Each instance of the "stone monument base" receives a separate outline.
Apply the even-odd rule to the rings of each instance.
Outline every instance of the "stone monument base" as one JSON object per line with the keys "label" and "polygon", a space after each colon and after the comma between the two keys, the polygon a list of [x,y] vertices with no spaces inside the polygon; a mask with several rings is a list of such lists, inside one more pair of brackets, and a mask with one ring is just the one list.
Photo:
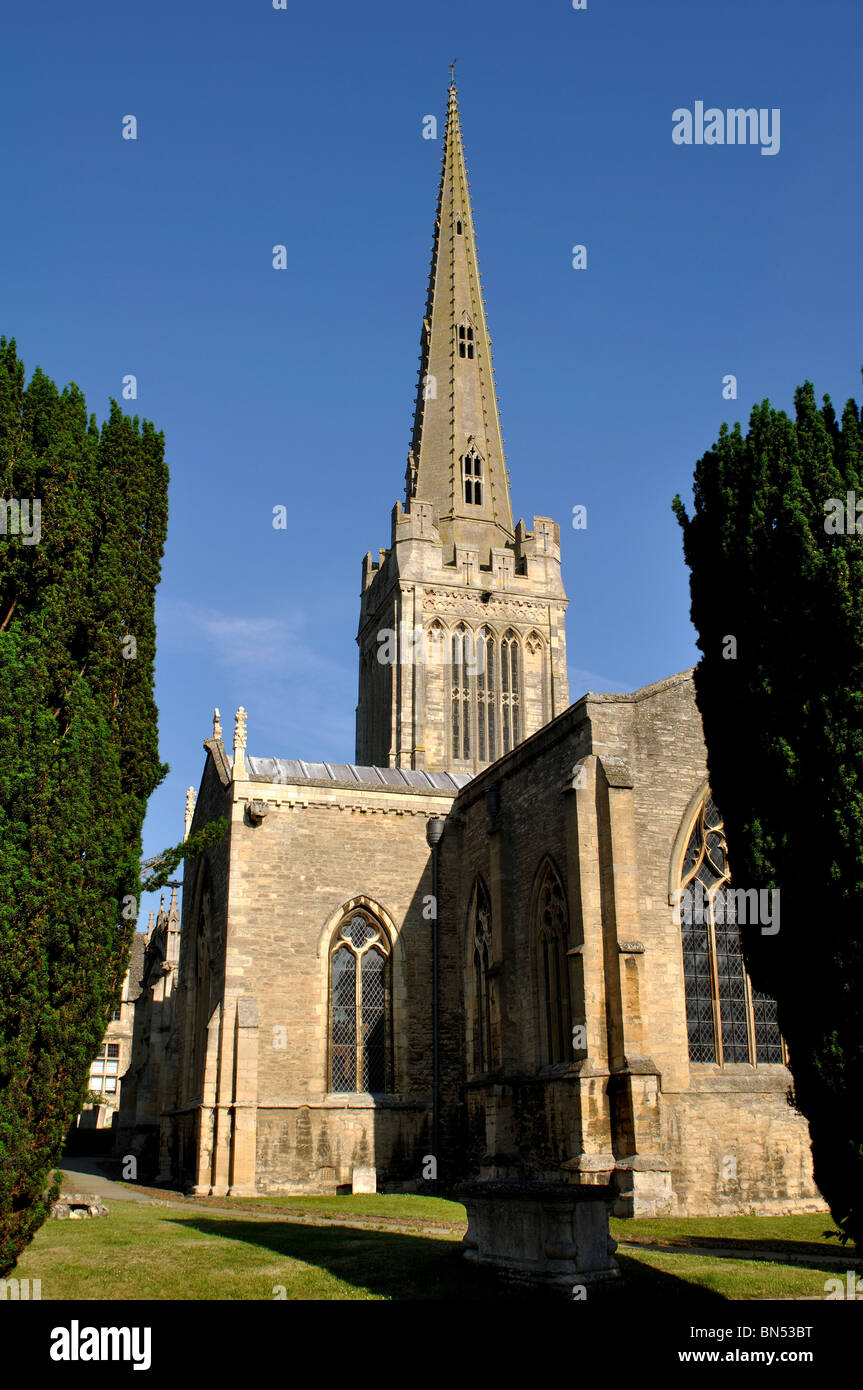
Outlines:
{"label": "stone monument base", "polygon": [[468,1230],[463,1240],[464,1257],[472,1263],[496,1269],[505,1278],[571,1295],[574,1286],[586,1286],[619,1278],[619,1270],[613,1255],[617,1247],[609,1233],[609,1211],[618,1194],[612,1186],[546,1182],[477,1181],[458,1185],[453,1194],[467,1208]]}

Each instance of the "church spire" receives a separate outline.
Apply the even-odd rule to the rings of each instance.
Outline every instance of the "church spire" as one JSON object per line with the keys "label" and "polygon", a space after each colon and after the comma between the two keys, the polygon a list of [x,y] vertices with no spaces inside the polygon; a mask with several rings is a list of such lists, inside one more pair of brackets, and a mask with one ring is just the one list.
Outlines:
{"label": "church spire", "polygon": [[452,556],[456,542],[479,546],[481,565],[488,566],[492,547],[511,546],[514,538],[512,511],[492,368],[490,340],[485,317],[468,180],[461,135],[457,93],[453,76],[451,80],[427,301],[421,339],[421,366],[407,474],[407,509],[414,498],[433,504],[445,549]]}
{"label": "church spire", "polygon": [[472,774],[508,752],[568,705],[564,620],[567,602],[561,577],[560,529],[549,517],[535,516],[533,529],[513,521],[496,400],[455,85],[451,79],[429,285],[423,325],[420,378],[407,478],[407,507],[397,501],[392,514],[391,546],[376,561],[369,550],[364,558],[359,632],[360,663],[356,762],[361,765]]}

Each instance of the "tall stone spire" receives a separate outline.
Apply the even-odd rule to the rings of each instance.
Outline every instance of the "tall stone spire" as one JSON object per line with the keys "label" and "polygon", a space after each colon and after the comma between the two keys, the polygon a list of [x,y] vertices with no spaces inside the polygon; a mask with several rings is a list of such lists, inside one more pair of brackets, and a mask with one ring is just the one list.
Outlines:
{"label": "tall stone spire", "polygon": [[392,513],[391,546],[364,557],[358,642],[360,659],[356,762],[362,764],[471,774],[497,760],[568,705],[564,622],[567,602],[561,575],[560,529],[549,517],[535,516],[532,531],[522,519],[514,528],[501,435],[454,82],[450,89],[412,444],[408,461],[406,506],[397,501]]}
{"label": "tall stone spire", "polygon": [[420,367],[412,440],[406,477],[407,511],[414,497],[432,503],[445,552],[452,558],[457,542],[479,547],[480,563],[488,565],[491,549],[513,543],[513,521],[480,276],[472,208],[461,133],[457,94],[454,81],[450,89],[426,309],[422,327]]}

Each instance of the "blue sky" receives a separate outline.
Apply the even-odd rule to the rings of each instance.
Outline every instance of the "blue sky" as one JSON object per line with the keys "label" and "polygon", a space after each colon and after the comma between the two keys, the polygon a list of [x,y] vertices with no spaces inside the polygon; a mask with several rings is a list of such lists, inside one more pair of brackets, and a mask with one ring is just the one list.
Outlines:
{"label": "blue sky", "polygon": [[[247,707],[250,754],[352,760],[360,570],[363,553],[389,543],[389,513],[403,489],[441,146],[422,138],[423,116],[444,117],[449,61],[454,58],[515,515],[550,514],[562,524],[571,692],[632,689],[695,663],[686,571],[670,499],[689,495],[693,468],[725,419],[745,421],[756,399],[790,408],[794,387],[807,377],[839,404],[861,391],[861,10],[848,0],[727,0],[723,5],[589,1],[586,12],[558,3],[345,4],[273,9],[271,0],[71,5],[51,1],[4,16],[0,74],[3,198],[0,331],[15,337],[29,373],[38,364],[61,384],[74,379],[100,419],[129,372],[139,381],[134,411],[164,429],[172,478],[170,526],[157,609],[161,754],[172,770],[150,804],[145,852],[181,838],[185,787],[198,784],[215,704],[229,740],[235,708]],[[757,146],[675,146],[671,112],[695,104],[781,110],[781,150],[766,157]],[[587,270],[572,269],[572,245],[587,245]],[[287,245],[288,270],[272,269],[274,244]],[[587,530],[569,525],[574,505],[588,506]],[[737,376],[738,400],[722,400],[723,376]],[[275,505],[288,506],[288,531],[272,529]],[[121,139],[125,115],[137,116],[138,140]]]}

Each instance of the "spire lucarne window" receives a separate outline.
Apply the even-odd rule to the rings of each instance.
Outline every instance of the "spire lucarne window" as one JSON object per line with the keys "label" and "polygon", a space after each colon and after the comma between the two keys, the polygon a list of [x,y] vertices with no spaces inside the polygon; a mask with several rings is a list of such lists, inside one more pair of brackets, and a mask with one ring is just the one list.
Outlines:
{"label": "spire lucarne window", "polygon": [[470,326],[460,325],[458,329],[458,349],[459,357],[464,358],[473,359],[474,355],[474,329]]}
{"label": "spire lucarne window", "polygon": [[464,499],[467,504],[482,505],[482,460],[476,449],[472,449],[463,457]]}

